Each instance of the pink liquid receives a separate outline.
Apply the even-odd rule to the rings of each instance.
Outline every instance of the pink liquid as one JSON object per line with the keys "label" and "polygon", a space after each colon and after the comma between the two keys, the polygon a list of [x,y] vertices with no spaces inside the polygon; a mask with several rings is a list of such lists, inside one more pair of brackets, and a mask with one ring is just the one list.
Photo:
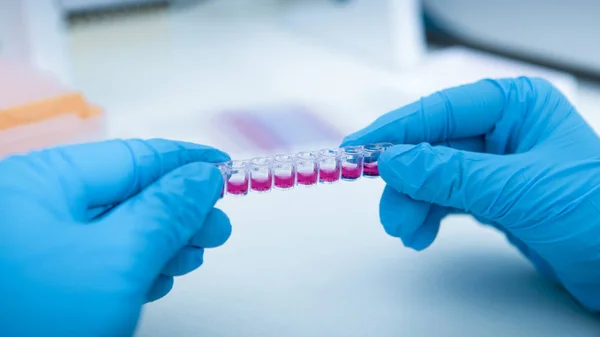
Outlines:
{"label": "pink liquid", "polygon": [[302,173],[298,172],[297,174],[297,178],[298,184],[303,185],[313,185],[317,183],[318,176],[317,172],[306,173]]}
{"label": "pink liquid", "polygon": [[340,171],[339,167],[333,170],[325,170],[321,169],[320,172],[320,180],[321,182],[330,183],[337,181],[340,179]]}
{"label": "pink liquid", "polygon": [[254,177],[251,181],[251,186],[252,190],[259,192],[265,192],[271,190],[272,186],[272,182],[271,175],[269,175],[269,177],[265,179],[255,178]]}
{"label": "pink liquid", "polygon": [[379,176],[378,166],[377,162],[373,163],[364,163],[363,175],[369,177],[375,177]]}
{"label": "pink liquid", "polygon": [[295,180],[293,175],[285,176],[281,176],[275,175],[274,179],[274,183],[276,187],[284,189],[292,188],[295,184]]}
{"label": "pink liquid", "polygon": [[248,193],[249,186],[248,181],[246,178],[245,180],[240,182],[236,181],[235,182],[229,181],[227,183],[227,191],[229,194],[236,195],[244,195]]}
{"label": "pink liquid", "polygon": [[359,166],[351,167],[347,167],[343,166],[342,169],[342,179],[350,180],[354,180],[359,178],[361,175],[361,167]]}

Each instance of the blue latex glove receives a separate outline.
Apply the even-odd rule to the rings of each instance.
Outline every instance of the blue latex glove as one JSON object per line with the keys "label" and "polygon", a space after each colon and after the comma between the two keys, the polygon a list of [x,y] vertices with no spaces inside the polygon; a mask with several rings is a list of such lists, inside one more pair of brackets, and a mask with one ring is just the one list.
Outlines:
{"label": "blue latex glove", "polygon": [[504,232],[508,238],[536,267],[541,273],[559,282],[589,310],[600,311],[600,141],[597,135],[562,94],[546,81],[539,79],[520,78],[516,79],[487,80],[442,91],[384,115],[366,128],[345,138],[343,146],[385,141],[398,144],[382,155],[379,162],[381,176],[387,184],[380,203],[380,220],[388,234],[400,238],[405,245],[417,250],[425,249],[435,240],[442,219],[451,212],[466,212]]}
{"label": "blue latex glove", "polygon": [[223,179],[218,169],[207,162],[220,162],[230,159],[227,155],[215,149],[193,144],[156,139],[147,141],[135,140],[102,142],[59,148],[8,158],[0,162],[0,276],[0,336],[131,336],[136,328],[142,305],[166,295],[173,285],[173,276],[184,275],[203,263],[203,249],[219,246],[227,240],[232,229],[229,220],[223,212],[213,207],[220,195]]}

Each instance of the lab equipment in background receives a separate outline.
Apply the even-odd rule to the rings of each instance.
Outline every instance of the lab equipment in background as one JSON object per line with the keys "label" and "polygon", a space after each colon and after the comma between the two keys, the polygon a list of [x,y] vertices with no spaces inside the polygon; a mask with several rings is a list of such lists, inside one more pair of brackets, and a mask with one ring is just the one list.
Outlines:
{"label": "lab equipment in background", "polygon": [[600,2],[595,0],[581,0],[577,1],[561,0],[521,0],[517,1],[495,0],[480,1],[476,0],[423,0],[423,6],[428,25],[428,35],[436,42],[460,44],[565,70],[584,76],[600,78],[600,44],[597,36],[600,29],[600,22],[597,17],[600,12]]}
{"label": "lab equipment in background", "polygon": [[402,81],[398,83],[396,89],[408,97],[412,96],[413,100],[445,88],[466,84],[485,78],[507,78],[523,76],[544,78],[550,82],[562,92],[569,100],[577,105],[578,97],[578,81],[576,77],[567,73],[519,61],[509,59],[499,56],[463,47],[457,46],[433,52],[422,64],[410,70],[403,72]]}
{"label": "lab equipment in background", "polygon": [[[66,30],[61,9],[54,0],[1,0],[0,5],[0,58],[21,62],[39,70],[49,72],[62,83],[71,84],[71,75],[70,62],[67,49]],[[6,75],[1,71],[0,80],[6,80]]]}
{"label": "lab equipment in background", "polygon": [[63,85],[53,77],[35,70],[25,65],[0,59],[0,126],[0,157],[42,148],[65,144],[99,140],[103,138],[104,132],[104,116],[101,109],[89,103],[82,94]]}
{"label": "lab equipment in background", "polygon": [[321,0],[281,0],[282,18],[283,25],[295,31],[322,42],[327,47],[334,46],[363,58],[378,65],[383,65],[397,69],[403,69],[411,67],[420,62],[426,51],[426,44],[420,0],[361,0],[343,1]]}
{"label": "lab equipment in background", "polygon": [[379,155],[394,145],[390,143],[376,143],[363,146],[352,146],[333,149],[324,149],[317,151],[308,151],[300,152],[294,155],[277,155],[273,157],[259,157],[248,160],[237,160],[216,164],[223,175],[225,183],[221,196],[227,195],[242,196],[247,195],[250,191],[256,193],[265,193],[273,189],[288,190],[296,186],[310,187],[319,184],[332,184],[341,180],[348,181],[355,181],[362,176],[368,178],[374,178],[380,175],[377,167]]}

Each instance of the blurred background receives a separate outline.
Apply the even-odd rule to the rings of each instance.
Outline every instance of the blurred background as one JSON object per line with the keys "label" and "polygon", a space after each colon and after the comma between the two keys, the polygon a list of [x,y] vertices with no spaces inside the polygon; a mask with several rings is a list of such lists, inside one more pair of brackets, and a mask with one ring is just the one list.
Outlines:
{"label": "blurred background", "polygon": [[[2,65],[0,107],[5,121],[1,123],[4,154],[62,143],[109,137],[166,137],[212,144],[239,156],[336,144],[344,135],[368,123],[381,114],[435,90],[488,77],[528,75],[547,77],[583,109],[596,106],[597,87],[594,81],[600,78],[600,44],[594,36],[599,27],[594,13],[600,12],[600,2],[579,0],[568,5],[563,1],[508,1],[492,0],[482,3],[470,0],[181,0],[163,1],[137,0],[0,0],[0,61]],[[41,114],[35,109],[52,110],[54,114]],[[62,102],[69,94],[74,101]],[[19,114],[19,124],[11,114]]]}
{"label": "blurred background", "polygon": [[[591,0],[183,0],[0,0],[0,156],[56,145],[112,138],[169,138],[212,145],[223,149],[236,158],[337,146],[345,135],[363,127],[380,115],[440,89],[489,77],[543,76],[563,91],[596,129],[600,129],[600,19],[600,2]],[[433,248],[417,256],[386,236],[378,226],[377,204],[383,184],[373,181],[309,191],[293,191],[235,201],[224,200],[222,205],[237,226],[227,246],[207,253],[210,263],[178,282],[173,294],[149,307],[139,333],[144,336],[356,336],[430,336],[597,336],[600,321],[580,311],[563,293],[534,276],[533,270],[500,236],[463,219],[445,227]]]}

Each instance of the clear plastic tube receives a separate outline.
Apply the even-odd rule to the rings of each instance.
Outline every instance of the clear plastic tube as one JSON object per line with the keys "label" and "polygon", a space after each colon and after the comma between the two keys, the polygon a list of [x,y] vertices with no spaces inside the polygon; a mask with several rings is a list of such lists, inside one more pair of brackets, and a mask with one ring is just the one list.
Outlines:
{"label": "clear plastic tube", "polygon": [[388,149],[395,144],[385,142],[385,143],[368,144],[363,147],[364,158],[363,169],[363,177],[374,178],[380,176],[378,164],[380,154]]}
{"label": "clear plastic tube", "polygon": [[382,145],[376,144],[370,144],[363,147],[364,153],[363,172],[363,176],[369,178],[379,177],[378,162],[379,156],[383,149]]}
{"label": "clear plastic tube", "polygon": [[270,158],[260,157],[251,160],[249,164],[250,178],[250,187],[253,192],[263,193],[268,192],[272,189],[273,181],[273,177],[271,168],[271,164],[272,160]]}
{"label": "clear plastic tube", "polygon": [[347,181],[353,181],[358,179],[362,176],[363,168],[363,148],[359,146],[349,146],[341,149],[342,150],[341,159],[340,157],[341,165],[341,179]]}
{"label": "clear plastic tube", "polygon": [[280,154],[273,157],[258,157],[249,161],[237,160],[215,164],[221,172],[226,183],[220,197],[227,195],[241,196],[246,195],[250,192],[264,193],[273,189],[282,190],[289,190],[297,186],[311,187],[319,184],[332,184],[341,180],[350,182],[355,181],[363,177],[374,178],[379,176],[379,169],[378,164],[380,155],[392,146],[392,143],[378,143],[361,146],[350,146],[337,149],[324,149],[317,152],[307,151],[294,154]]}
{"label": "clear plastic tube", "polygon": [[274,189],[287,190],[292,189],[296,183],[296,166],[295,157],[288,155],[278,155],[274,157],[272,169],[273,169],[274,183]]}
{"label": "clear plastic tube", "polygon": [[224,197],[226,191],[226,187],[229,179],[229,171],[230,164],[229,166],[227,162],[222,162],[224,163],[219,163],[215,164],[221,173],[223,178],[223,187],[220,195],[220,199]]}
{"label": "clear plastic tube", "polygon": [[249,186],[249,178],[248,165],[246,161],[232,161],[228,163],[229,176],[227,182],[227,194],[229,195],[242,196],[248,194]]}
{"label": "clear plastic tube", "polygon": [[340,154],[340,150],[336,149],[324,149],[319,152],[318,165],[319,163],[319,182],[325,184],[331,184],[336,182],[340,180],[341,172]]}
{"label": "clear plastic tube", "polygon": [[296,154],[296,157],[297,185],[306,186],[313,186],[317,184],[319,173],[318,159],[317,155],[313,152],[300,152]]}

